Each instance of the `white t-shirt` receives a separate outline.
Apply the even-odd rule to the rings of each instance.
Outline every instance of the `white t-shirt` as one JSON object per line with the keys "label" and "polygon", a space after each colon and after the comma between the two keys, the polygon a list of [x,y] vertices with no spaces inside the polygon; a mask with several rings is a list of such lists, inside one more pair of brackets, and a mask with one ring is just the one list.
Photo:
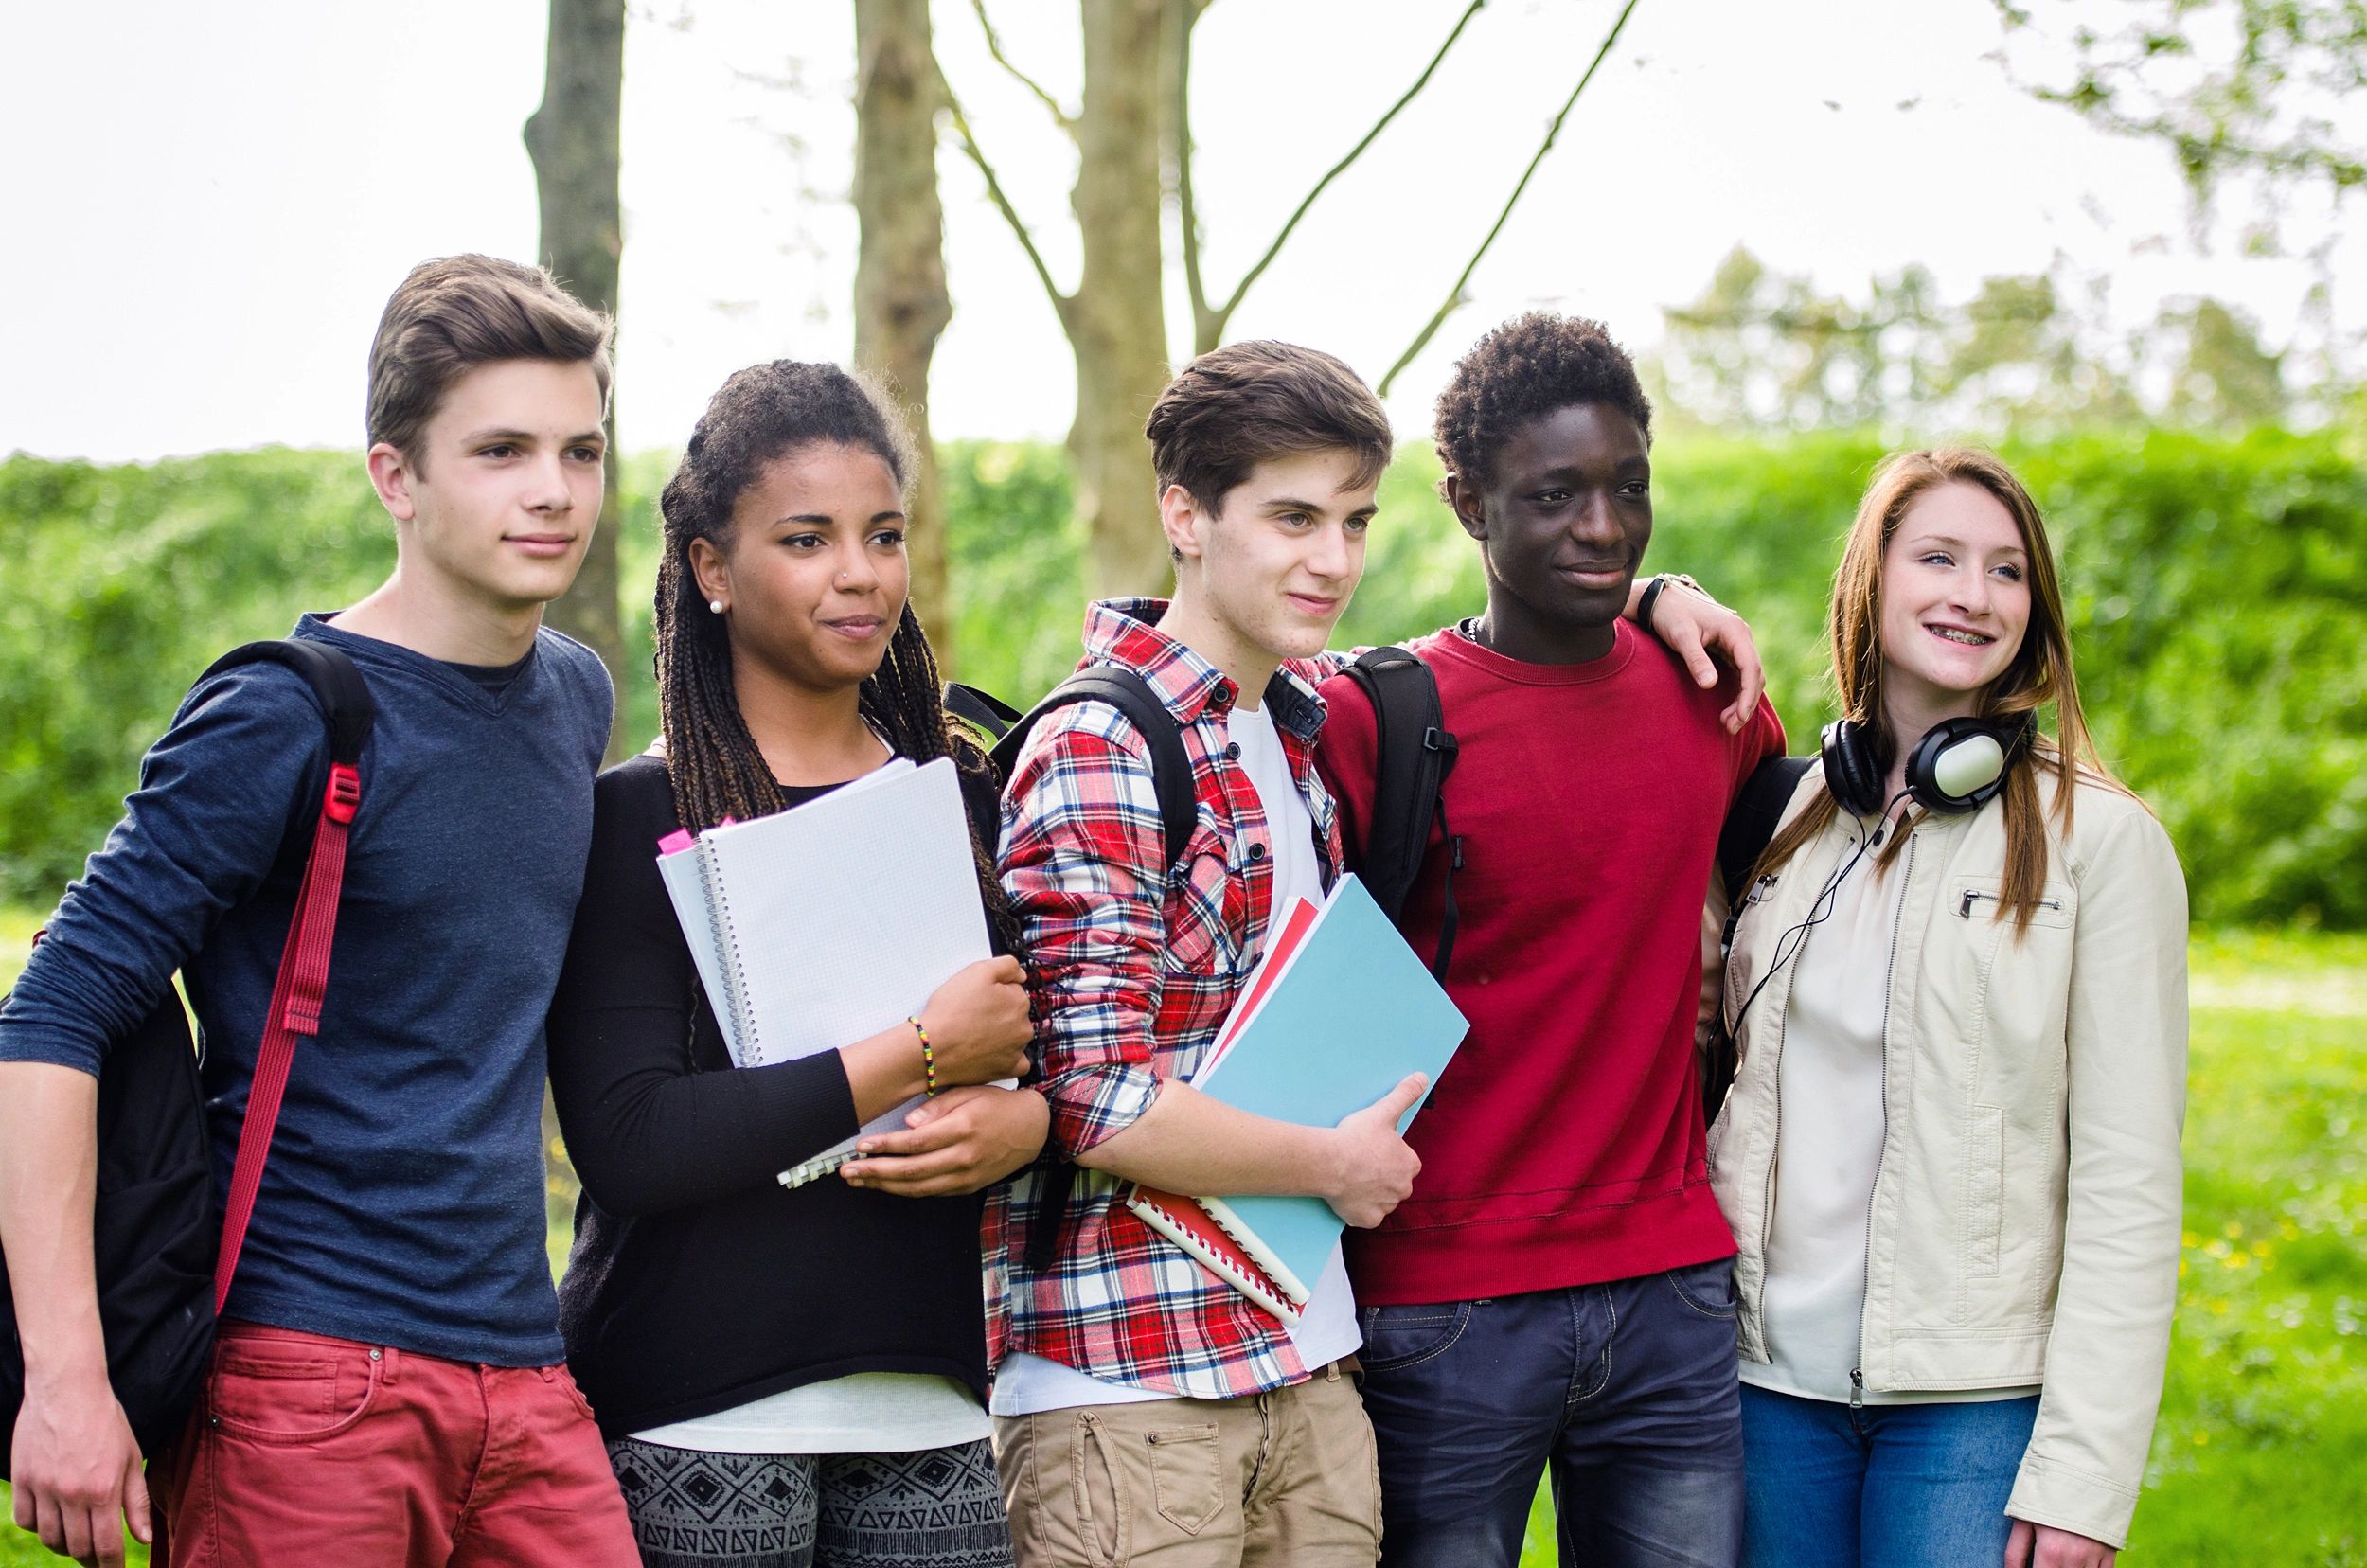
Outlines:
{"label": "white t-shirt", "polygon": [[[1258,797],[1270,829],[1268,850],[1273,873],[1271,932],[1299,898],[1319,905],[1324,898],[1321,864],[1315,849],[1311,813],[1299,791],[1270,712],[1237,705],[1229,721],[1230,739],[1240,748],[1239,761]],[[990,1405],[995,1416],[1015,1416],[1084,1405],[1141,1402],[1176,1398],[1167,1392],[1100,1380],[1045,1358],[1019,1352],[1007,1357],[997,1371]],[[1340,1249],[1335,1248],[1290,1337],[1306,1365],[1316,1368],[1354,1352],[1361,1343],[1352,1291]]]}
{"label": "white t-shirt", "polygon": [[[1868,1223],[1884,1139],[1883,1036],[1895,935],[1907,879],[1903,859],[1882,865],[1879,850],[1870,850],[1849,872],[1833,895],[1830,916],[1807,932],[1796,964],[1779,1065],[1779,1121],[1771,1219],[1765,1252],[1763,1319],[1771,1363],[1742,1362],[1742,1381],[1773,1391],[1822,1400],[1848,1400],[1852,1394],[1851,1372],[1860,1365]],[[1979,1400],[2019,1397],[2031,1389],[1863,1394],[1867,1404]]]}
{"label": "white t-shirt", "polygon": [[903,1452],[965,1444],[991,1437],[991,1422],[969,1386],[942,1375],[872,1372],[845,1376],[777,1393],[728,1410],[632,1434],[637,1440],[662,1446],[708,1452],[754,1454]]}

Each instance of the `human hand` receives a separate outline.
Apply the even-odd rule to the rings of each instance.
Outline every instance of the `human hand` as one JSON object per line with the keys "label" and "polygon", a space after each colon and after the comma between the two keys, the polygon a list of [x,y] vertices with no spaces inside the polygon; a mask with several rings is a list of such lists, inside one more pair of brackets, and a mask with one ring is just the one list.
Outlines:
{"label": "human hand", "polygon": [[917,1016],[927,1031],[940,1086],[974,1085],[1023,1075],[1028,1067],[1026,1050],[1033,1034],[1023,969],[1017,959],[1005,955],[966,966],[937,989]]}
{"label": "human hand", "polygon": [[852,1185],[911,1198],[975,1192],[1028,1164],[1042,1148],[1049,1127],[1049,1109],[1042,1096],[1033,1090],[973,1086],[952,1089],[915,1108],[906,1117],[907,1129],[865,1137],[858,1143],[860,1157],[840,1167],[840,1175]]}
{"label": "human hand", "polygon": [[1419,1099],[1429,1080],[1418,1072],[1404,1078],[1381,1099],[1344,1119],[1334,1131],[1334,1171],[1329,1189],[1319,1194],[1347,1224],[1361,1228],[1376,1226],[1410,1194],[1422,1162],[1397,1132],[1398,1119]]}
{"label": "human hand", "polygon": [[124,1561],[124,1526],[142,1543],[152,1542],[149,1499],[138,1445],[102,1369],[55,1385],[31,1367],[12,1438],[13,1518],[19,1527],[36,1534],[45,1548],[83,1564],[118,1568]]}
{"label": "human hand", "polygon": [[2116,1559],[2115,1549],[2098,1541],[2072,1531],[2017,1519],[2013,1523],[2004,1558],[2005,1568],[2110,1568]]}
{"label": "human hand", "polygon": [[1649,629],[1685,663],[1698,686],[1713,688],[1720,679],[1719,662],[1733,668],[1738,678],[1738,693],[1720,715],[1728,733],[1739,733],[1754,713],[1765,688],[1765,672],[1747,622],[1739,615],[1705,595],[1676,584],[1663,590],[1654,602]]}

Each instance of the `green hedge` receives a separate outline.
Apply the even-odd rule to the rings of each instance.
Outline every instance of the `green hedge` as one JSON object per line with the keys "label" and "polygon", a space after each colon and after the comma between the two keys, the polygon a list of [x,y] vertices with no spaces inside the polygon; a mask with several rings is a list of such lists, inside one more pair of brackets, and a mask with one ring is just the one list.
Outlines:
{"label": "green hedge", "polygon": [[[2215,920],[2367,926],[2367,486],[2354,435],[2260,431],[2242,436],[2101,431],[2007,449],[2055,527],[2089,711],[2106,758],[2162,813],[2185,856],[2198,916]],[[382,578],[392,557],[390,531],[351,454],[268,450],[114,468],[11,457],[0,469],[0,899],[46,902],[116,817],[140,751],[166,721],[189,677],[230,642],[283,632],[297,609],[345,603]],[[1882,446],[1864,435],[1815,434],[1776,440],[1673,439],[1657,452],[1659,524],[1652,562],[1690,570],[1753,616],[1796,751],[1829,715],[1820,622],[1838,543]],[[944,450],[962,675],[1019,700],[1041,691],[1073,661],[1084,587],[1082,542],[1057,447],[956,442]],[[1385,478],[1365,582],[1343,628],[1343,641],[1391,641],[1469,613],[1483,602],[1478,557],[1432,493],[1434,460],[1410,446]],[[647,592],[657,548],[654,500],[667,459],[650,453],[627,463],[623,487],[632,738],[651,735]]]}

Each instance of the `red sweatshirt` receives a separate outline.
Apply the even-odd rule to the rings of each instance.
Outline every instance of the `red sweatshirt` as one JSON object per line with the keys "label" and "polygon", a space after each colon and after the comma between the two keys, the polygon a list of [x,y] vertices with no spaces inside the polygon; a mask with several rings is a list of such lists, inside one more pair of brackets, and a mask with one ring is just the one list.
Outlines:
{"label": "red sweatshirt", "polygon": [[[1700,691],[1669,651],[1623,619],[1606,657],[1577,666],[1527,665],[1485,650],[1451,630],[1411,645],[1437,676],[1446,727],[1459,739],[1459,758],[1445,790],[1446,818],[1466,846],[1454,887],[1461,917],[1447,988],[1472,1027],[1407,1134],[1424,1163],[1412,1195],[1377,1231],[1349,1231],[1346,1256],[1361,1305],[1463,1300],[1623,1278],[1731,1256],[1735,1248],[1708,1186],[1693,1037],[1700,984],[1702,908],[1728,803],[1761,757],[1783,749],[1781,722],[1766,704],[1739,737],[1727,735],[1718,717],[1733,690]],[[1371,706],[1348,676],[1321,686],[1330,713],[1319,740],[1319,768],[1336,797],[1350,868],[1361,855],[1372,804],[1375,729]],[[1443,836],[1433,823],[1431,852],[1405,906],[1404,933],[1426,960],[1434,949],[1442,909]]]}

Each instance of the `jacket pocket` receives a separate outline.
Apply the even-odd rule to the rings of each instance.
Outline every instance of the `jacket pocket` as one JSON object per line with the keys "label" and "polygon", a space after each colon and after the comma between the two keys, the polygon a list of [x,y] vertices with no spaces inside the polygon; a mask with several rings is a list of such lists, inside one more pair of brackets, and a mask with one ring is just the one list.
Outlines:
{"label": "jacket pocket", "polygon": [[[2002,877],[1968,877],[1955,889],[1951,912],[1959,918],[1970,921],[2005,921]],[[2069,928],[2074,924],[2074,912],[2069,890],[2063,883],[2050,881],[2043,885],[2039,900],[2032,911],[2029,923],[2032,927]]]}
{"label": "jacket pocket", "polygon": [[2004,1111],[1997,1108],[1975,1106],[1971,1109],[1966,1149],[1966,1270],[1967,1278],[1995,1278],[1999,1273],[2001,1237],[2002,1229]]}

